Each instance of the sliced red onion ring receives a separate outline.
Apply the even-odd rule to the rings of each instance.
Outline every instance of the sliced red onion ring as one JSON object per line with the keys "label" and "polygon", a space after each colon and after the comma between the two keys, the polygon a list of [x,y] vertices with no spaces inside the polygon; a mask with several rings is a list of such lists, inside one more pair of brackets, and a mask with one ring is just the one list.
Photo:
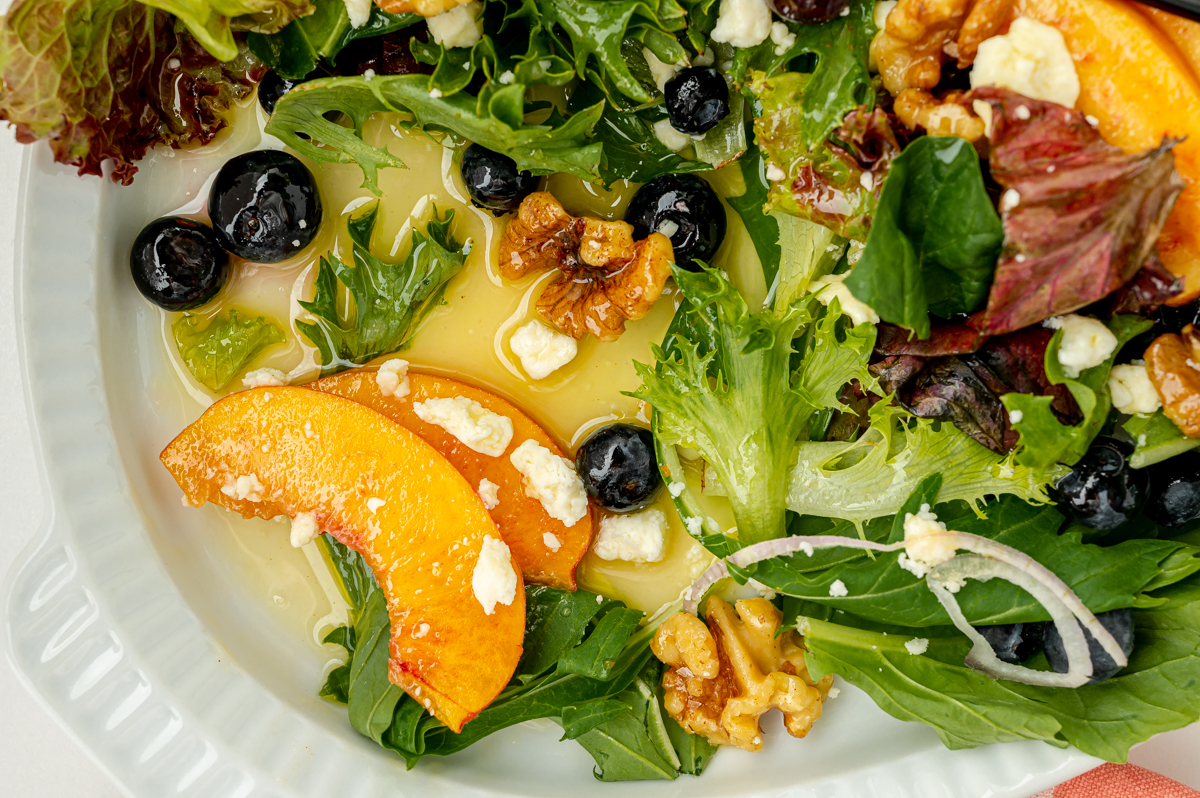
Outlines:
{"label": "sliced red onion ring", "polygon": [[[956,627],[972,641],[973,645],[965,660],[967,665],[991,677],[1038,686],[1075,688],[1087,683],[1093,672],[1093,665],[1085,636],[1072,611],[1055,593],[1053,589],[1033,575],[1011,564],[977,555],[959,555],[939,565],[927,574],[926,583],[947,612]],[[1069,662],[1067,673],[1041,671],[1003,662],[996,655],[990,643],[967,621],[954,595],[945,585],[951,582],[959,582],[968,578],[985,582],[993,578],[1003,579],[1025,590],[1047,610],[1060,631]]]}

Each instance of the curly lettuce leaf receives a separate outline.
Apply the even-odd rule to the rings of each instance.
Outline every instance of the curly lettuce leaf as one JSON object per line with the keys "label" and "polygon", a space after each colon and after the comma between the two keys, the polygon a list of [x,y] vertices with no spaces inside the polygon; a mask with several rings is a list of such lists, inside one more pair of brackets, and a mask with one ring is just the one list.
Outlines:
{"label": "curly lettuce leaf", "polygon": [[[846,383],[857,379],[865,386],[875,386],[866,366],[876,334],[872,325],[846,326],[835,301],[824,315],[814,320],[807,303],[751,315],[746,304],[724,274],[713,269],[694,274],[677,268],[674,276],[685,299],[663,346],[654,348],[656,367],[634,364],[643,384],[633,395],[654,407],[656,438],[665,445],[680,444],[697,449],[715,471],[727,493],[737,522],[736,543],[744,545],[785,535],[785,499],[797,441],[818,409],[842,407],[837,398]],[[798,356],[800,364],[793,374],[792,359]],[[793,340],[800,331],[805,335],[794,345]]]}
{"label": "curly lettuce leaf", "polygon": [[193,142],[208,143],[226,125],[233,104],[249,95],[264,70],[247,51],[234,48],[229,63],[221,64],[186,31],[176,30],[171,17],[132,0],[20,0],[0,20],[0,118],[16,126],[19,141],[48,140],[56,161],[77,167],[80,173],[101,176],[104,161],[113,162],[112,179],[128,185],[137,171],[136,163],[156,144],[179,146]]}
{"label": "curly lettuce leaf", "polygon": [[206,325],[202,317],[190,314],[183,315],[172,324],[172,332],[184,363],[197,381],[214,391],[223,390],[265,347],[285,341],[284,333],[264,317],[246,317],[233,308],[216,315]]}
{"label": "curly lettuce leaf", "polygon": [[264,33],[275,33],[297,18],[313,13],[314,7],[310,0],[138,0],[146,5],[162,10],[178,18],[195,38],[218,60],[229,61],[238,56],[239,46],[234,38],[233,31],[252,31]]}
{"label": "curly lettuce leaf", "polygon": [[[449,229],[454,213],[449,210],[443,219],[434,218],[426,224],[426,233],[412,230],[410,251],[400,264],[386,264],[370,253],[370,242],[378,214],[377,203],[367,212],[349,220],[348,228],[352,244],[354,266],[347,265],[334,255],[321,258],[313,300],[298,303],[315,317],[314,322],[296,321],[299,331],[316,346],[321,354],[322,374],[329,374],[405,347],[429,312],[440,303],[447,282],[462,269],[468,249],[455,240]],[[345,286],[353,301],[354,313],[350,319],[343,320],[338,310],[338,283]]]}
{"label": "curly lettuce leaf", "polygon": [[969,143],[960,138],[925,136],[913,142],[891,163],[861,259],[844,282],[854,296],[874,309],[883,320],[911,329],[922,339],[930,335],[929,313],[945,318],[972,311],[986,298],[1003,237],[1001,222],[984,187],[978,155]]}
{"label": "curly lettuce leaf", "polygon": [[1057,463],[1072,465],[1084,455],[1107,420],[1112,406],[1107,379],[1123,344],[1153,327],[1153,321],[1136,316],[1116,315],[1107,324],[1119,342],[1117,348],[1105,362],[1082,372],[1077,378],[1067,378],[1058,357],[1063,332],[1058,330],[1047,347],[1044,361],[1046,375],[1052,385],[1066,385],[1084,418],[1076,425],[1064,424],[1051,408],[1055,398],[1048,395],[1032,395],[1021,393],[1008,393],[1000,398],[1012,418],[1013,411],[1019,412],[1020,420],[1012,424],[1020,436],[1021,449],[1017,453],[1017,462],[1035,469],[1046,469]]}
{"label": "curly lettuce leaf", "polygon": [[[362,139],[363,126],[372,113],[392,111],[412,114],[418,126],[431,131],[447,131],[513,158],[518,168],[538,174],[564,172],[590,182],[598,177],[603,146],[591,137],[605,107],[601,102],[565,118],[553,110],[542,123],[525,123],[525,85],[514,83],[472,98],[463,91],[449,97],[434,96],[428,89],[429,76],[421,75],[328,78],[301,83],[281,98],[265,130],[317,162],[358,163],[364,174],[364,186],[378,194],[377,169],[389,167],[403,168],[403,162],[383,148],[372,147]],[[353,123],[349,129],[323,118],[330,111],[343,112]]]}

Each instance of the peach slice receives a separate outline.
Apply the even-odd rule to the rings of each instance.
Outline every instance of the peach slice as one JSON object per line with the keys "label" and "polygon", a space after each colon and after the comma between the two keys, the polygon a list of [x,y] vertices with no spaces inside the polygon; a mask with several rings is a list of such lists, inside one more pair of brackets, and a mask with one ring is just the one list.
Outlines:
{"label": "peach slice", "polygon": [[209,501],[250,518],[312,513],[320,528],[365,557],[386,596],[391,628],[389,678],[455,732],[487,706],[508,683],[521,656],[525,617],[523,591],[518,573],[516,594],[510,605],[497,604],[488,615],[473,593],[472,576],[486,536],[500,536],[475,491],[447,460],[410,431],[359,403],[304,388],[269,387],[237,392],[217,402],[167,446],[160,458],[195,507]]}
{"label": "peach slice", "polygon": [[1176,166],[1187,184],[1157,241],[1160,258],[1167,269],[1184,279],[1184,292],[1171,301],[1172,305],[1186,304],[1200,295],[1200,81],[1171,39],[1145,16],[1119,0],[1018,0],[1015,13],[1039,20],[1060,30],[1074,59],[1081,86],[1077,109],[1099,120],[1099,130],[1106,141],[1128,152],[1138,152],[1158,145],[1164,136],[1187,138],[1175,148]]}
{"label": "peach slice", "polygon": [[[570,527],[548,515],[538,500],[526,496],[521,475],[511,463],[508,454],[523,442],[531,438],[557,455],[564,454],[554,440],[533,420],[513,404],[489,392],[445,377],[409,371],[410,393],[400,398],[382,393],[376,381],[377,369],[364,369],[341,373],[312,383],[307,387],[341,396],[365,405],[409,429],[447,458],[474,488],[485,478],[499,487],[499,502],[490,512],[527,581],[572,590],[576,589],[575,568],[587,551],[592,537],[591,513]],[[513,439],[503,455],[492,457],[469,448],[442,427],[422,421],[413,410],[413,404],[433,398],[453,398],[460,396],[473,400],[492,412],[508,417],[513,423]],[[547,542],[558,545],[556,552]]]}

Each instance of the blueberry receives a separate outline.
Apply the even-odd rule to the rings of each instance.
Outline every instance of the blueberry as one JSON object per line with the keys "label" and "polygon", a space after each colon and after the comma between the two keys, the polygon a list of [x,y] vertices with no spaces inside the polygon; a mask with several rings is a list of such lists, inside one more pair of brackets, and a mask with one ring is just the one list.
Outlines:
{"label": "blueberry", "polygon": [[222,249],[211,229],[195,220],[184,217],[164,217],[147,224],[136,238],[130,253],[130,267],[134,283],[143,296],[156,305],[170,311],[190,310],[204,304],[213,298],[225,283],[229,273],[227,253]]}
{"label": "blueberry", "polygon": [[1059,479],[1051,492],[1060,509],[1085,526],[1098,530],[1115,529],[1136,514],[1146,498],[1146,476],[1142,471],[1131,468],[1127,462],[1134,449],[1130,444],[1113,438],[1101,436],[1094,441],[1091,447],[1068,474]]}
{"label": "blueberry", "polygon": [[258,91],[258,102],[267,115],[273,114],[276,105],[280,98],[303,80],[291,80],[280,77],[274,70],[269,70],[263,77],[259,84]]}
{"label": "blueberry", "polygon": [[1001,661],[1012,664],[1020,664],[1041,650],[1045,623],[1021,623],[975,627],[978,632],[988,641],[996,655]]}
{"label": "blueberry", "polygon": [[671,126],[683,133],[698,135],[705,133],[717,125],[729,112],[729,87],[721,73],[711,67],[690,67],[682,70],[665,84],[665,104]]}
{"label": "blueberry", "polygon": [[[1096,614],[1096,618],[1113,636],[1126,656],[1131,655],[1134,645],[1134,629],[1131,609],[1119,609]],[[1106,680],[1122,670],[1085,628],[1084,634],[1089,646],[1089,652],[1093,665],[1093,675],[1088,684],[1095,684]],[[1057,673],[1066,673],[1069,668],[1069,662],[1063,644],[1062,638],[1055,624],[1050,622],[1046,627],[1044,639],[1044,649],[1051,668]]]}
{"label": "blueberry", "polygon": [[496,216],[515,211],[525,197],[537,190],[539,179],[527,171],[518,171],[514,160],[504,155],[487,149],[477,144],[471,144],[463,153],[461,167],[461,178],[474,205],[493,212]]}
{"label": "blueberry", "polygon": [[1180,527],[1200,516],[1200,454],[1190,451],[1156,464],[1147,469],[1149,473],[1150,497],[1147,501],[1144,510],[1145,515],[1158,524],[1171,527]]}
{"label": "blueberry", "polygon": [[311,172],[297,157],[283,151],[267,150],[246,153],[231,159],[220,170],[211,188],[208,204],[209,213],[217,239],[225,249],[247,260],[262,263],[274,263],[288,259],[303,250],[316,236],[322,217],[322,208],[316,182]]}
{"label": "blueberry", "polygon": [[652,435],[648,430],[625,423],[613,423],[595,432],[582,443],[576,455],[576,468],[589,495],[603,508],[615,512],[630,512],[644,507],[652,501],[662,487],[662,479],[658,469]]}
{"label": "blueberry", "polygon": [[783,18],[795,22],[810,24],[816,24],[826,22],[842,15],[849,5],[849,0],[768,0],[768,4],[774,12]]}
{"label": "blueberry", "polygon": [[717,195],[705,181],[693,175],[681,174],[669,174],[656,177],[637,190],[626,211],[625,220],[633,225],[635,238],[639,240],[656,231],[664,233],[672,242],[676,264],[687,269],[696,269],[694,260],[710,262],[726,234],[726,219],[725,212]]}

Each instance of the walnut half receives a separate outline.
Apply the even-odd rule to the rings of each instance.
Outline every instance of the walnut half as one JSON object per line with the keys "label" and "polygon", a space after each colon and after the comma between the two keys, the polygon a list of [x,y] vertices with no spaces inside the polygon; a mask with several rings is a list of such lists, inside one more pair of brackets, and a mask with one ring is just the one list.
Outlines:
{"label": "walnut half", "polygon": [[1169,418],[1189,437],[1200,437],[1200,333],[1190,324],[1184,327],[1180,335],[1166,334],[1156,338],[1144,353],[1147,371],[1162,401],[1164,414]]}
{"label": "walnut half", "polygon": [[670,716],[691,733],[702,735],[715,744],[731,744],[750,751],[762,750],[762,735],[759,718],[774,707],[783,713],[787,730],[794,737],[804,737],[821,714],[822,706],[832,684],[832,675],[813,683],[806,667],[801,639],[792,629],[777,635],[782,619],[778,610],[763,598],[739,600],[735,609],[718,597],[711,597],[706,604],[707,624],[683,612],[665,620],[652,642],[653,653],[669,667],[663,678],[664,704]]}
{"label": "walnut half", "polygon": [[658,232],[634,242],[632,225],[622,221],[607,221],[591,217],[572,217],[549,192],[534,192],[524,200],[506,228],[500,245],[499,268],[505,279],[517,279],[534,272],[556,269],[561,272],[546,286],[536,304],[539,314],[578,340],[590,333],[602,341],[615,341],[624,331],[626,321],[644,318],[661,295],[670,274],[674,254],[670,239]]}

